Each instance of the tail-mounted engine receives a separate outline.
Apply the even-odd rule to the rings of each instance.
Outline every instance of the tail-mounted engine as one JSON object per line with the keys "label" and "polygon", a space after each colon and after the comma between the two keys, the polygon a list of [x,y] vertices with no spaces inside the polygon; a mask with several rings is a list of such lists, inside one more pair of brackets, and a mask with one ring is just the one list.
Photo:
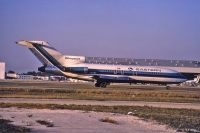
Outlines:
{"label": "tail-mounted engine", "polygon": [[76,73],[80,73],[81,74],[82,73],[83,74],[88,72],[88,67],[68,67],[65,69],[69,72]]}
{"label": "tail-mounted engine", "polygon": [[59,69],[57,67],[53,66],[41,66],[43,67],[39,67],[38,70],[38,71],[43,72],[54,74],[59,74],[60,76],[61,73]]}

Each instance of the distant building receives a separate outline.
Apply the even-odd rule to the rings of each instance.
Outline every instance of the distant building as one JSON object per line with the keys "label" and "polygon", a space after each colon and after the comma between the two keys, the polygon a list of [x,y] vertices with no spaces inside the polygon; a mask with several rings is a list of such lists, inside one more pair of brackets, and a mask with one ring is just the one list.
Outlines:
{"label": "distant building", "polygon": [[59,76],[53,75],[55,76],[51,76],[50,75],[49,80],[54,81],[63,81],[67,80],[67,78],[63,76]]}
{"label": "distant building", "polygon": [[0,79],[5,79],[5,63],[4,62],[0,62]]}
{"label": "distant building", "polygon": [[181,60],[173,60],[155,59],[146,59],[122,58],[116,58],[98,57],[85,57],[85,61],[86,63],[97,64],[103,64],[120,65],[126,65],[143,66],[152,66],[157,67],[157,66],[168,69],[171,69],[181,73],[197,73],[197,75],[200,71],[200,61]]}
{"label": "distant building", "polygon": [[81,80],[69,78],[68,79],[69,82],[80,83],[87,83],[88,81]]}
{"label": "distant building", "polygon": [[49,79],[49,77],[47,76],[34,76],[33,79],[36,80],[41,80],[48,81]]}
{"label": "distant building", "polygon": [[18,79],[25,80],[33,80],[34,78],[34,76],[32,75],[18,75]]}
{"label": "distant building", "polygon": [[19,76],[15,73],[9,73],[9,71],[6,75],[6,78],[9,79],[17,79],[18,77]]}

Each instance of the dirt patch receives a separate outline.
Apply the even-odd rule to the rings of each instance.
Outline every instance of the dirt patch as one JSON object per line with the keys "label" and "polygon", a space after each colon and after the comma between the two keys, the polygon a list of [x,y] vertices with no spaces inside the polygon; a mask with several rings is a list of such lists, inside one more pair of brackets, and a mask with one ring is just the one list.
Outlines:
{"label": "dirt patch", "polygon": [[54,126],[53,122],[51,122],[44,120],[36,120],[36,122],[42,125],[45,125],[47,127],[53,127]]}
{"label": "dirt patch", "polygon": [[[58,110],[40,109],[6,108],[0,108],[0,115],[1,115],[6,119],[11,119],[15,125],[27,126],[27,123],[32,123],[30,127],[34,133],[47,133],[52,132],[67,133],[65,132],[74,133],[110,133],[123,133],[121,132],[132,133],[134,130],[134,133],[175,133],[176,131],[163,125],[160,125],[154,122],[148,122],[140,119],[140,118],[133,116],[120,114],[116,113],[112,113],[96,112],[90,111],[86,113],[84,111],[72,110]],[[42,121],[44,120],[47,121],[53,121],[54,125],[53,127],[46,127],[46,122]],[[33,116],[28,118],[27,114],[33,114]],[[115,121],[116,121],[121,124],[116,125],[111,123],[115,123]],[[98,121],[103,118],[105,122]],[[11,118],[11,116],[16,116],[15,118]],[[42,120],[38,123],[37,120]],[[105,118],[110,118],[108,119]]]}

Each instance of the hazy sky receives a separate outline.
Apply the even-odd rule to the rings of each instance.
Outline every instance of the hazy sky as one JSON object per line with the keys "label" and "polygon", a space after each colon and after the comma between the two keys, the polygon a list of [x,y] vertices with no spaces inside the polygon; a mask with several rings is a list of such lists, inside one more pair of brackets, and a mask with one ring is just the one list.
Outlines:
{"label": "hazy sky", "polygon": [[28,49],[17,45],[13,42],[20,40],[44,40],[49,42],[53,46],[64,54],[92,56],[101,56],[141,58],[172,59],[200,60],[200,0],[0,0],[0,61],[6,62],[7,70],[14,70],[18,72],[23,72],[29,70],[36,70],[41,64]]}

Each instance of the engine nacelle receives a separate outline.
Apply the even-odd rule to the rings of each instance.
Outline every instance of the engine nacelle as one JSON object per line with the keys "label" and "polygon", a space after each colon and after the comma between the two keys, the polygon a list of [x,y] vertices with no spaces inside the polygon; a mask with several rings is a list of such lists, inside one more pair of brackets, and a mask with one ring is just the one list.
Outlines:
{"label": "engine nacelle", "polygon": [[[55,66],[41,66],[43,67],[39,67],[38,70],[38,71],[43,72],[55,74],[61,74],[61,73],[60,69]],[[66,67],[61,70],[63,71],[75,73],[80,73],[81,74],[89,72],[88,71],[88,67]]]}
{"label": "engine nacelle", "polygon": [[59,74],[60,76],[61,73],[59,69],[57,67],[53,66],[41,66],[43,67],[39,67],[38,70],[38,71],[43,72],[54,74]]}
{"label": "engine nacelle", "polygon": [[73,73],[87,73],[88,71],[88,67],[68,67],[67,70]]}

